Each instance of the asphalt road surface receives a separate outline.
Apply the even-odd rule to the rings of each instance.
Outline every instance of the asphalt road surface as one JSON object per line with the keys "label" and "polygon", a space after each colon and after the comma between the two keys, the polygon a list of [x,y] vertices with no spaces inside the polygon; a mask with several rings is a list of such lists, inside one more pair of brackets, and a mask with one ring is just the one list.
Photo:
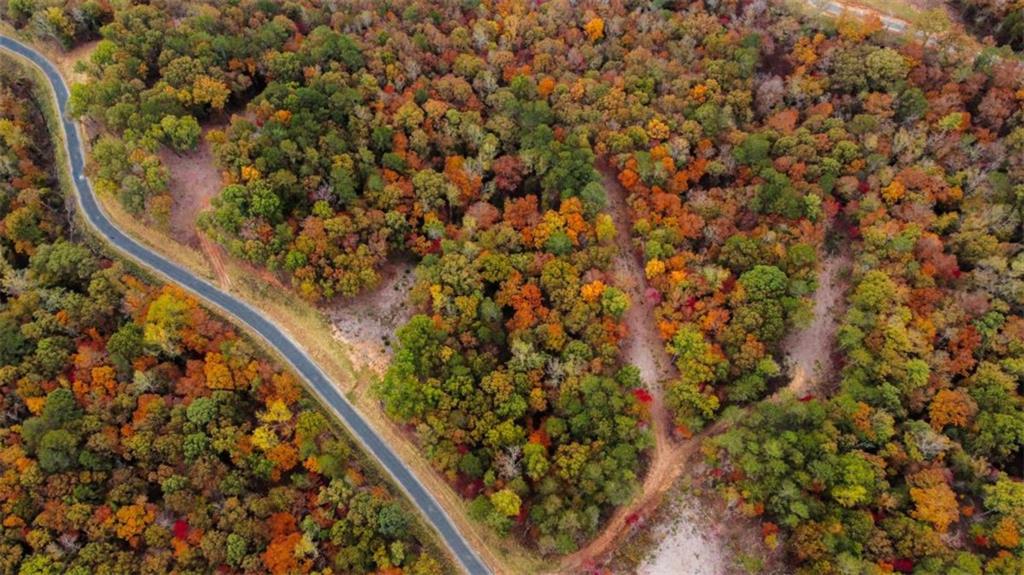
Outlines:
{"label": "asphalt road surface", "polygon": [[329,410],[336,414],[365,450],[375,458],[419,509],[439,535],[465,571],[473,575],[484,575],[492,573],[476,554],[447,514],[414,474],[356,410],[307,353],[280,328],[244,302],[212,285],[139,243],[116,227],[101,208],[85,174],[85,161],[77,124],[68,118],[66,111],[69,91],[60,73],[42,54],[16,40],[0,35],[0,46],[29,60],[42,70],[55,94],[66,139],[74,184],[79,207],[89,224],[112,245],[138,262],[241,321],[269,343],[290,363]]}
{"label": "asphalt road surface", "polygon": [[[811,4],[833,16],[840,16],[844,11],[848,11],[858,16],[862,17],[872,12],[871,10],[847,5],[843,3],[834,1],[810,0]],[[891,17],[883,14],[879,14],[882,25],[888,31],[896,33],[903,33],[907,27],[906,22],[898,18]]]}

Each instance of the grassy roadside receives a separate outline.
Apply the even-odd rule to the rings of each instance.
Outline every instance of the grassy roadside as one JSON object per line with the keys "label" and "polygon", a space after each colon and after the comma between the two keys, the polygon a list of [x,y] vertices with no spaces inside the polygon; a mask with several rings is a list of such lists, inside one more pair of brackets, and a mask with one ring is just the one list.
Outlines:
{"label": "grassy roadside", "polygon": [[[412,470],[448,513],[452,520],[486,562],[498,573],[540,574],[551,567],[513,540],[500,538],[485,527],[469,518],[465,501],[433,469],[408,436],[389,420],[369,391],[381,375],[370,370],[356,368],[351,360],[353,351],[333,337],[330,324],[322,312],[293,293],[261,281],[237,261],[227,258],[225,263],[231,286],[227,291],[265,314],[308,353],[345,394],[377,432]],[[146,225],[120,208],[115,199],[98,195],[99,200],[110,219],[133,238],[164,257],[213,282],[213,271],[205,255],[191,247],[178,242],[159,230]],[[0,31],[24,41],[53,59],[63,74],[69,74],[74,64],[65,53],[54,57],[55,48],[43,46],[15,32],[5,23],[0,23]],[[56,160],[61,166],[68,166],[67,151],[55,108],[52,104],[46,111],[48,125],[55,140]],[[95,233],[76,209],[76,230],[83,231],[91,246],[127,260]],[[32,65],[11,54],[34,81],[42,101],[53,102],[53,95],[41,73]],[[243,330],[252,342],[283,365],[289,365],[268,343],[237,322],[231,322]],[[73,198],[74,190],[67,168],[58,170],[62,189],[66,197]],[[402,490],[373,462],[371,467],[398,492]],[[152,278],[155,274],[127,261],[144,276]],[[425,539],[442,549],[433,532]],[[222,310],[214,308],[218,315],[232,318]],[[411,503],[405,498],[403,503],[412,509]],[[86,142],[86,158],[90,153]]]}

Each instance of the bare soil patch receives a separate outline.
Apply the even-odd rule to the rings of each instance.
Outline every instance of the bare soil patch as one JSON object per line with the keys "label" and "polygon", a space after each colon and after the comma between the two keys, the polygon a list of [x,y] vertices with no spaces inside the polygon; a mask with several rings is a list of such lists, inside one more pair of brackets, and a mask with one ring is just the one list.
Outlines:
{"label": "bare soil patch", "polygon": [[832,358],[839,323],[844,311],[844,295],[848,287],[844,277],[851,264],[849,253],[827,257],[824,261],[819,272],[817,289],[813,296],[813,318],[810,324],[804,328],[790,333],[783,341],[782,347],[786,352],[786,362],[791,380],[787,388],[799,397],[812,393],[831,381],[835,374],[835,365]]}
{"label": "bare soil patch", "polygon": [[760,518],[747,515],[741,508],[739,502],[725,500],[712,485],[710,469],[702,463],[695,463],[688,472],[666,496],[645,525],[640,525],[621,542],[609,563],[606,572],[620,574],[663,575],[748,575],[755,573],[766,575],[784,575],[791,572],[784,564],[781,546],[772,548],[765,544]]}
{"label": "bare soil patch", "polygon": [[169,176],[168,186],[173,199],[170,219],[171,235],[175,240],[192,247],[201,247],[196,222],[198,215],[209,207],[211,199],[221,190],[223,183],[221,172],[217,167],[210,145],[206,140],[206,134],[212,129],[220,129],[221,125],[204,126],[201,141],[196,150],[185,153],[176,153],[165,146],[160,148],[158,155],[168,170]]}
{"label": "bare soil patch", "polygon": [[377,374],[383,374],[389,365],[393,351],[396,331],[412,317],[414,311],[408,297],[415,281],[414,262],[406,260],[390,261],[381,271],[382,281],[377,288],[364,292],[358,296],[329,306],[324,306],[324,311],[331,323],[333,336],[352,350],[352,360],[359,368],[369,368]]}
{"label": "bare soil patch", "polygon": [[668,503],[666,520],[653,527],[651,534],[655,541],[659,541],[653,553],[636,571],[641,575],[664,575],[674,573],[684,573],[692,575],[719,575],[727,571],[726,551],[720,539],[721,517],[713,517],[709,510],[699,504],[699,499],[684,495],[682,499]]}

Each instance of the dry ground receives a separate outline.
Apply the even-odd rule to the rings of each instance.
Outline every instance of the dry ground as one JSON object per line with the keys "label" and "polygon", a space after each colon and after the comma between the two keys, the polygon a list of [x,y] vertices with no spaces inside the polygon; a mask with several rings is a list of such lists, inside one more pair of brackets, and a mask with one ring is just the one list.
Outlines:
{"label": "dry ground", "polygon": [[220,129],[221,125],[204,126],[201,140],[196,150],[185,153],[177,153],[163,146],[157,154],[169,172],[168,187],[173,200],[170,217],[170,236],[180,243],[199,250],[206,258],[221,288],[230,289],[232,284],[225,262],[226,254],[224,249],[198,230],[196,224],[199,214],[209,207],[211,199],[218,194],[223,184],[222,174],[217,168],[210,145],[206,140],[206,134],[212,129]]}
{"label": "dry ground", "polygon": [[414,262],[402,260],[389,262],[381,271],[382,280],[379,286],[358,296],[326,307],[324,311],[330,320],[334,337],[354,352],[353,361],[360,367],[366,367],[378,374],[383,374],[390,362],[396,331],[412,317],[413,309],[409,301],[409,293],[415,281]]}
{"label": "dry ground", "polygon": [[692,575],[719,575],[727,570],[726,550],[722,543],[722,535],[719,531],[721,524],[720,517],[712,517],[707,509],[700,506],[698,498],[686,497],[670,504],[668,520],[657,524],[652,528],[655,540],[660,542],[651,557],[641,565],[638,571],[639,575],[664,575],[678,573]]}
{"label": "dry ground", "polygon": [[622,361],[638,366],[642,380],[652,395],[651,412],[654,436],[659,447],[670,444],[672,426],[671,419],[663,403],[663,383],[677,376],[677,371],[656,328],[654,320],[655,302],[648,294],[649,288],[645,278],[643,256],[634,244],[631,234],[632,228],[626,190],[620,185],[611,169],[604,167],[602,171],[603,184],[608,198],[608,211],[615,223],[618,254],[614,262],[612,272],[614,284],[627,292],[630,299],[630,305],[623,318],[627,334],[622,346]]}
{"label": "dry ground", "polygon": [[177,241],[195,248],[200,247],[199,233],[196,227],[196,220],[200,213],[208,208],[211,200],[221,190],[223,183],[221,172],[217,168],[210,145],[206,140],[206,134],[212,129],[218,129],[223,126],[208,126],[203,129],[201,141],[196,150],[185,153],[177,153],[165,147],[161,147],[158,155],[169,171],[169,186],[173,199],[170,221],[170,234]]}
{"label": "dry ground", "polygon": [[786,352],[786,362],[791,379],[788,388],[798,397],[811,393],[821,385],[827,383],[834,375],[834,364],[831,357],[835,343],[835,338],[844,307],[844,296],[847,286],[843,276],[850,268],[851,262],[848,254],[826,257],[819,272],[818,286],[813,296],[813,317],[811,323],[802,329],[790,333],[783,341],[782,347]]}

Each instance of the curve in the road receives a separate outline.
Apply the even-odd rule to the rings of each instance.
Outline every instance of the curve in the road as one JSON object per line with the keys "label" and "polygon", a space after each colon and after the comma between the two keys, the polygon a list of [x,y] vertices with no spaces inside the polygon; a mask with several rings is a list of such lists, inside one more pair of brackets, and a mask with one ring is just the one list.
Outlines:
{"label": "curve in the road", "polygon": [[429,491],[357,411],[306,352],[281,329],[246,303],[219,289],[139,243],[116,227],[101,208],[85,174],[84,152],[77,125],[66,113],[69,92],[64,80],[52,63],[36,50],[11,38],[0,35],[0,46],[30,61],[44,73],[56,97],[79,208],[90,225],[118,250],[239,320],[274,347],[295,369],[324,404],[337,415],[345,426],[392,477],[432,525],[462,567],[472,575],[486,575],[491,573]]}

